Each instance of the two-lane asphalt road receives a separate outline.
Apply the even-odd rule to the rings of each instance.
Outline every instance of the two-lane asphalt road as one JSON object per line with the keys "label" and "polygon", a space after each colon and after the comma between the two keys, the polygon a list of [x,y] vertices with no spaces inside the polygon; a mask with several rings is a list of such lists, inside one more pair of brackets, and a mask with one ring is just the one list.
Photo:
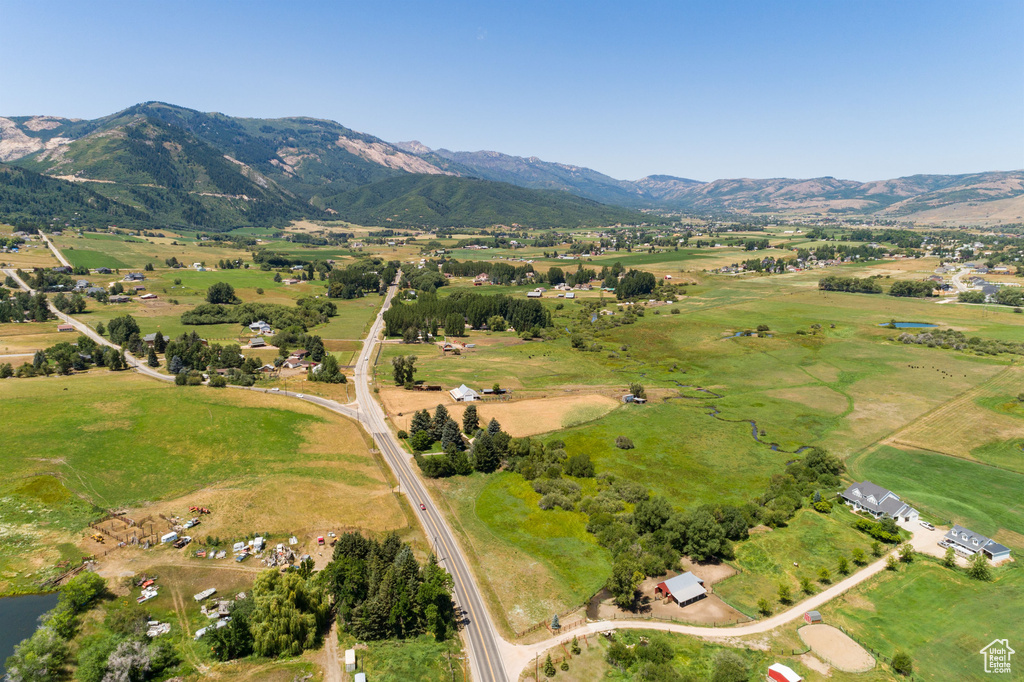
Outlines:
{"label": "two-lane asphalt road", "polygon": [[387,424],[384,413],[372,395],[372,359],[383,325],[383,316],[398,288],[392,285],[357,360],[354,377],[360,419],[373,436],[375,442],[398,480],[433,547],[439,563],[453,576],[455,598],[464,615],[466,640],[472,679],[483,682],[504,682],[508,681],[499,646],[500,640],[468,563],[445,520],[413,469],[414,463],[395,438]]}

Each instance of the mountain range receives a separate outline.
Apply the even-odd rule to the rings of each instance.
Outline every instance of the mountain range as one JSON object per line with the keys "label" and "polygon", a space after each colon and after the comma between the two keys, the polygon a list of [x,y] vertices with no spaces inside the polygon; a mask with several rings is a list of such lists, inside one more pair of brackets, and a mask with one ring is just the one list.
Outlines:
{"label": "mountain range", "polygon": [[638,210],[727,215],[778,213],[801,215],[869,215],[940,221],[951,217],[962,222],[1020,222],[1024,211],[1024,171],[992,172],[953,176],[923,175],[866,183],[828,177],[811,179],[730,179],[707,182],[665,175],[651,175],[635,181],[619,180],[588,168],[486,151],[461,152],[429,148],[417,142],[391,143],[326,120],[302,117],[256,120],[203,112],[151,101],[98,119],[84,120],[45,116],[0,116],[0,216],[7,219],[105,215],[114,220],[218,231],[244,225],[280,225],[297,218],[341,218],[362,224],[403,227],[480,227],[498,223],[539,227],[597,225],[650,220]]}

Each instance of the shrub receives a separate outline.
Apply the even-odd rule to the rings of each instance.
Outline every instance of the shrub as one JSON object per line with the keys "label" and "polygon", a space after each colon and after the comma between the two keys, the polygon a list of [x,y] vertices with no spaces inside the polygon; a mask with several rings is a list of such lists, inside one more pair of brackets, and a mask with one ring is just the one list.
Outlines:
{"label": "shrub", "polygon": [[983,553],[979,552],[972,557],[969,563],[967,573],[971,578],[982,581],[987,581],[991,580],[991,571],[987,559]]}
{"label": "shrub", "polygon": [[886,560],[886,569],[892,571],[896,571],[898,568],[898,562],[894,555],[889,555]]}
{"label": "shrub", "polygon": [[904,676],[908,676],[912,674],[913,670],[912,658],[906,653],[898,650],[892,659],[891,666],[894,671]]}
{"label": "shrub", "polygon": [[625,436],[618,436],[615,441],[616,447],[620,449],[633,449],[635,446],[631,439]]}
{"label": "shrub", "polygon": [[225,377],[218,374],[216,374],[210,377],[208,385],[214,388],[223,388],[227,386],[227,381]]}
{"label": "shrub", "polygon": [[408,439],[409,435],[408,434],[405,430],[399,430],[396,435],[399,439],[403,440]]}
{"label": "shrub", "polygon": [[770,602],[765,598],[760,598],[757,603],[757,608],[759,613],[763,616],[767,616],[771,614],[772,608]]}

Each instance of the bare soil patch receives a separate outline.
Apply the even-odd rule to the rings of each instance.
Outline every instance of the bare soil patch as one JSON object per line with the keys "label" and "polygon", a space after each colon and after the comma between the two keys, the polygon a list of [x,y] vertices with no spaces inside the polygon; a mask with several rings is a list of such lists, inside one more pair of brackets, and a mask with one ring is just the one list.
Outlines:
{"label": "bare soil patch", "polygon": [[[641,585],[641,602],[636,611],[628,611],[618,606],[610,592],[603,590],[592,598],[587,609],[587,617],[592,620],[617,619],[656,619],[714,626],[750,621],[748,617],[731,607],[714,594],[709,594],[703,599],[682,607],[670,600],[664,600],[654,594],[655,587],[666,579],[666,576],[647,578]],[[694,564],[698,570],[705,569],[711,580],[719,581],[727,577],[726,572],[735,570],[723,565],[728,571],[724,571],[717,565],[706,565]],[[705,585],[709,587],[709,579],[693,571],[705,580]]]}
{"label": "bare soil patch", "polygon": [[689,571],[704,581],[705,587],[709,588],[715,584],[724,580],[736,574],[736,569],[729,565],[724,563],[700,563],[694,562],[687,557],[683,557],[682,564],[684,571]]}
{"label": "bare soil patch", "polygon": [[804,643],[823,659],[835,667],[846,672],[865,672],[875,667],[875,660],[864,648],[840,630],[832,626],[823,624],[815,624],[801,627],[798,632]]}

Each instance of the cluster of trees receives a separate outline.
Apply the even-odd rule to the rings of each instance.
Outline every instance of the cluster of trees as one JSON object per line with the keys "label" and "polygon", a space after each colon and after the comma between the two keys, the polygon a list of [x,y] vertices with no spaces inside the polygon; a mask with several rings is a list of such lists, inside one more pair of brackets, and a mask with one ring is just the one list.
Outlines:
{"label": "cluster of trees", "polygon": [[899,543],[901,540],[898,527],[893,519],[888,517],[876,522],[866,518],[859,518],[852,523],[853,528],[862,532],[879,541],[892,544]]}
{"label": "cluster of trees", "polygon": [[491,317],[500,316],[517,330],[551,327],[551,314],[540,302],[503,295],[483,295],[470,291],[456,291],[450,296],[439,298],[430,292],[421,292],[414,304],[405,304],[397,300],[384,314],[385,334],[389,336],[402,336],[406,329],[428,330],[434,336],[442,325],[448,335],[464,335],[464,325],[468,322],[473,329],[481,329]]}
{"label": "cluster of trees", "polygon": [[552,267],[541,277],[539,281],[546,281],[553,286],[565,283],[570,286],[586,284],[598,277],[597,271],[588,268],[584,268],[581,262],[577,267],[576,271],[571,272],[567,275],[561,268],[556,266]]}
{"label": "cluster of trees", "polygon": [[393,378],[396,386],[404,386],[409,389],[414,388],[414,375],[416,371],[415,364],[417,360],[417,356],[412,355],[408,356],[397,356],[392,358],[393,374]]}
{"label": "cluster of trees", "polygon": [[976,336],[967,337],[963,332],[949,329],[945,330],[931,330],[916,334],[903,332],[896,339],[905,344],[925,345],[932,348],[940,348],[974,352],[983,355],[995,355],[1006,353],[1024,355],[1024,343],[987,339],[983,339]]}
{"label": "cluster of trees", "polygon": [[318,362],[322,361],[327,354],[322,338],[318,335],[309,334],[294,328],[280,330],[273,338],[274,344],[278,349],[278,353],[281,358],[287,358],[293,349],[301,348],[307,351],[309,359]]}
{"label": "cluster of trees", "polygon": [[338,536],[331,563],[316,576],[316,582],[332,595],[339,625],[359,638],[370,640],[412,637],[425,632],[433,634],[438,641],[446,640],[456,632],[451,576],[438,565],[432,553],[423,566],[414,558],[410,545],[403,543],[395,533],[390,533],[381,541],[366,538],[353,532]]}
{"label": "cluster of trees", "polygon": [[[22,322],[28,320],[34,320],[38,322],[47,321],[52,315],[49,309],[46,293],[30,294],[20,290],[14,290],[9,295],[7,289],[0,287],[0,323],[15,322]],[[14,281],[6,283],[13,288]]]}
{"label": "cluster of trees", "polygon": [[20,278],[27,283],[30,288],[40,291],[54,291],[70,289],[74,287],[74,281],[70,274],[71,270],[69,268],[62,268],[59,272],[49,268],[34,268],[30,274],[26,273],[19,269],[17,273]]}
{"label": "cluster of trees", "polygon": [[69,296],[62,292],[55,295],[52,302],[53,306],[63,313],[71,315],[84,313],[86,310],[86,300],[80,293],[73,293]]}
{"label": "cluster of trees", "polygon": [[460,262],[456,260],[448,260],[441,265],[441,272],[447,274],[458,277],[474,277],[480,274],[487,274],[491,283],[498,285],[508,285],[521,283],[526,281],[531,273],[536,273],[532,264],[526,264],[515,266],[509,263],[500,261],[470,261]]}
{"label": "cluster of trees", "polygon": [[40,626],[31,636],[16,646],[14,654],[6,660],[7,678],[13,682],[23,682],[61,679],[65,673],[64,666],[69,654],[69,642],[77,632],[81,615],[106,592],[105,581],[95,573],[85,571],[72,578],[62,589],[56,607],[42,617]]}
{"label": "cluster of trees", "polygon": [[328,354],[323,357],[319,365],[315,367],[311,367],[307,374],[307,378],[312,381],[327,383],[347,383],[347,377],[342,373],[337,360],[334,355]]}
{"label": "cluster of trees", "polygon": [[[752,668],[737,651],[703,647],[695,651],[688,651],[678,657],[672,641],[667,634],[653,632],[644,634],[645,643],[638,634],[616,631],[604,657],[610,665],[627,674],[628,679],[658,682],[695,682],[699,681],[722,682],[749,682]],[[682,659],[687,661],[687,671],[680,675],[675,665]]]}
{"label": "cluster of trees", "polygon": [[[458,424],[454,421],[445,407],[439,404],[432,417],[426,408],[415,413],[411,422],[409,433],[411,447],[418,452],[427,450],[436,442],[440,442],[447,455],[455,456],[465,450],[465,443]],[[469,471],[461,471],[465,468],[460,461],[459,471],[452,471],[445,469],[438,469],[436,463],[441,458],[418,458],[417,461],[426,474],[431,477],[447,476],[456,473],[469,473]],[[464,453],[460,456],[465,457]]]}
{"label": "cluster of trees", "polygon": [[852,277],[843,277],[835,275],[828,275],[819,280],[819,289],[825,291],[834,291],[856,293],[882,293],[882,288],[877,281],[877,277],[860,278]]}
{"label": "cluster of trees", "polygon": [[935,283],[928,280],[919,281],[905,280],[898,280],[893,283],[889,291],[889,295],[899,297],[916,297],[921,298],[933,296],[935,287]]}
{"label": "cluster of trees", "polygon": [[398,271],[397,263],[392,262],[385,265],[381,259],[369,259],[360,261],[343,268],[338,268],[331,271],[328,277],[328,296],[332,298],[350,299],[364,296],[368,292],[382,292],[386,290],[387,286],[395,277]]}
{"label": "cluster of trees", "polygon": [[330,605],[327,593],[320,581],[311,577],[311,565],[300,571],[292,571],[282,574],[275,570],[264,571],[255,579],[249,598],[233,602],[230,613],[232,619],[226,627],[214,630],[207,636],[212,654],[221,661],[252,655],[270,657],[296,656],[315,646],[329,621]]}
{"label": "cluster of trees", "polygon": [[211,304],[236,304],[241,303],[241,299],[236,296],[234,288],[231,284],[224,282],[218,282],[207,288],[206,301]]}
{"label": "cluster of trees", "polygon": [[198,325],[234,323],[248,325],[255,321],[262,320],[279,329],[294,327],[301,331],[305,331],[310,327],[320,324],[337,314],[337,306],[327,299],[303,298],[298,300],[295,307],[269,303],[253,302],[237,305],[206,303],[182,314],[181,324]]}
{"label": "cluster of trees", "polygon": [[623,300],[650,295],[654,290],[656,286],[656,280],[653,274],[647,272],[635,270],[628,270],[615,287],[616,299]]}
{"label": "cluster of trees", "polygon": [[756,258],[743,261],[743,268],[748,271],[758,272],[781,273],[785,272],[787,266],[794,261],[791,259],[786,259],[770,257]]}

